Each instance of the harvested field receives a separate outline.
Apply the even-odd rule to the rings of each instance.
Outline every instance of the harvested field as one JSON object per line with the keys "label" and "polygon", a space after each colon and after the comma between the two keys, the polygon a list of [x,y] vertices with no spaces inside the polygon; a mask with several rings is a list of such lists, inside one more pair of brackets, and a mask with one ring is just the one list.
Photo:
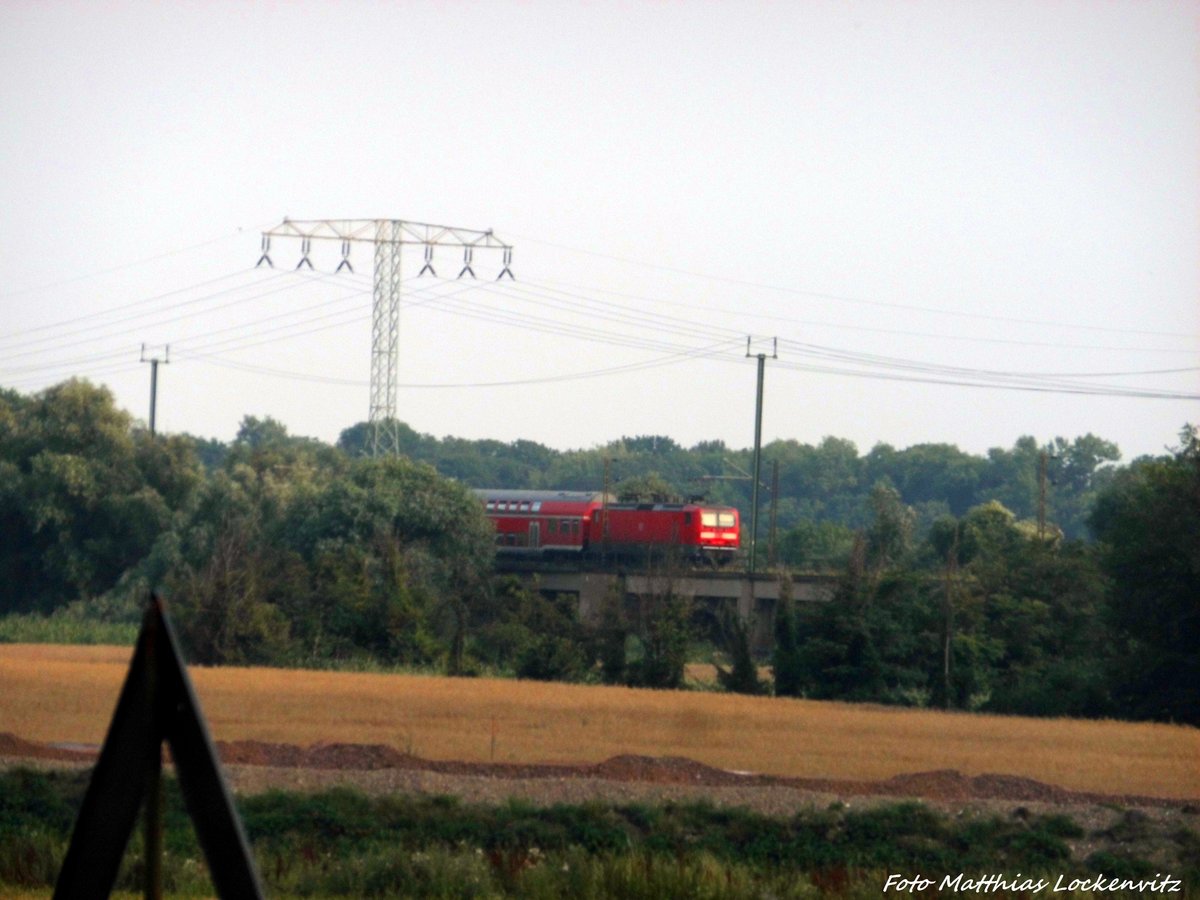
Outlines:
{"label": "harvested field", "polygon": [[[496,680],[256,669],[193,669],[191,673],[215,738],[226,743],[226,760],[279,770],[419,772],[434,777],[519,781],[523,778],[700,786],[710,789],[780,788],[852,796],[934,796],[963,801],[1001,797],[1010,802],[1094,802],[1097,797],[1152,803],[1154,798],[1200,799],[1200,731],[1178,726],[970,715],[766,698]],[[0,645],[0,729],[28,741],[57,745],[98,745],[102,740],[131,654],[128,648]]]}

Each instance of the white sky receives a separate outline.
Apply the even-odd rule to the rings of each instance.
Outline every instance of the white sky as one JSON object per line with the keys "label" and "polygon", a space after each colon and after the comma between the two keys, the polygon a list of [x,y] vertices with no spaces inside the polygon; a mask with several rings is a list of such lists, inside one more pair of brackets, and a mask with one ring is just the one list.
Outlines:
{"label": "white sky", "polygon": [[[686,446],[717,437],[738,448],[753,443],[755,364],[745,358],[745,336],[779,337],[779,359],[767,363],[764,437],[815,442],[830,434],[859,444],[949,442],[976,453],[1031,433],[1041,441],[1093,432],[1120,444],[1126,459],[1172,445],[1181,426],[1200,413],[1200,31],[1194,2],[394,3],[8,3],[0,4],[0,384],[32,392],[76,373],[110,385],[124,408],[147,417],[150,367],[138,363],[140,344],[171,345],[171,365],[160,369],[158,428],[231,439],[243,414],[275,416],[294,433],[329,439],[368,415],[371,247],[353,248],[354,277],[331,275],[341,256],[337,244],[315,247],[316,275],[294,275],[299,242],[275,241],[276,270],[255,269],[261,229],[292,219],[383,217],[487,229],[514,244],[515,283],[495,286],[499,255],[476,254],[477,285],[454,281],[462,256],[439,249],[434,278],[405,281],[397,415],[421,432],[585,448],[624,435],[667,434]],[[964,369],[1033,374],[1035,381],[1190,395],[1171,399],[924,384],[900,378],[996,382]],[[918,364],[923,371],[881,367],[878,356]],[[414,247],[403,274],[414,278],[424,259]],[[814,367],[872,372],[872,379],[813,371]],[[560,378],[626,366],[643,367],[587,378]]]}

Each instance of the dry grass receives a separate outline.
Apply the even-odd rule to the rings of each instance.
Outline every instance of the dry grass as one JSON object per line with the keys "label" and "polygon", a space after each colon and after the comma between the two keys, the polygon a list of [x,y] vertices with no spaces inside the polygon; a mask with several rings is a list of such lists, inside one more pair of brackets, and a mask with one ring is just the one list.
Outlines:
{"label": "dry grass", "polygon": [[[488,761],[495,722],[497,762],[594,762],[622,753],[684,756],[729,769],[798,776],[874,779],[931,769],[956,769],[969,775],[991,772],[1020,775],[1078,790],[1200,798],[1200,730],[1180,726],[956,714],[809,701],[498,680],[258,669],[193,669],[191,674],[216,739],[255,739],[303,744],[319,742],[383,743],[431,758]],[[131,654],[128,648],[0,645],[0,729],[39,741],[101,743]]]}

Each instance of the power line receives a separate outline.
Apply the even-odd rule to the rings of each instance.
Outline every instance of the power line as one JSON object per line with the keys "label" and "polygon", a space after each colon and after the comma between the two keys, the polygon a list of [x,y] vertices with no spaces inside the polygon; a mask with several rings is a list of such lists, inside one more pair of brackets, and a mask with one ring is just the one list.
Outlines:
{"label": "power line", "polygon": [[[72,317],[68,319],[29,328],[21,331],[0,335],[0,344],[14,340],[25,341],[27,335],[74,325],[82,321],[103,317],[157,301],[244,275],[244,270],[216,277],[200,283],[154,295],[104,310]],[[67,332],[68,335],[88,331],[89,327]],[[128,321],[138,317],[133,315],[117,321]],[[53,338],[31,340],[35,343],[44,340],[53,340]],[[106,327],[104,324],[90,327]],[[213,296],[219,296],[221,292],[216,292]],[[143,315],[149,315],[156,311],[152,311]],[[54,337],[62,337],[61,332]],[[185,304],[196,301],[184,301]]]}
{"label": "power line", "polygon": [[1,293],[0,298],[8,298],[67,285],[126,270],[213,245],[237,236],[243,230],[239,228],[236,232],[229,232],[217,237],[183,247],[170,250],[148,257],[104,269],[96,270],[59,280]]}
{"label": "power line", "polygon": [[[1195,354],[1197,350],[1190,348],[1139,347],[1115,345],[1085,344],[1056,341],[1038,341],[919,331],[806,319],[718,307],[706,306],[704,310],[738,317],[740,320],[751,319],[796,325],[806,329],[821,328],[910,337],[917,337],[945,341],[1031,347],[1109,352]],[[597,287],[590,289],[601,294],[663,305],[695,309],[695,303],[685,303],[642,294],[634,294]],[[522,284],[542,287],[548,290],[559,290],[555,285],[563,284],[569,287],[584,289],[577,285],[552,279],[540,282],[526,278]],[[1177,334],[1172,336],[1178,338],[1191,337]]]}
{"label": "power line", "polygon": [[[492,381],[423,383],[398,383],[398,388],[423,390],[496,388],[520,386],[532,386],[588,379],[667,366],[694,359],[713,355],[723,349],[723,344],[672,354],[650,360],[599,369],[594,369],[548,376]],[[348,379],[304,373],[225,360],[213,355],[192,353],[190,358],[220,366],[292,380],[360,387],[370,383],[361,379]]]}
{"label": "power line", "polygon": [[[584,290],[566,290],[539,282],[503,283],[436,280],[410,291],[407,307],[422,307],[521,330],[659,354],[655,359],[559,375],[506,380],[402,385],[411,389],[482,388],[537,384],[610,376],[697,358],[733,362],[721,349],[745,332],[593,297]],[[358,275],[274,275],[264,281],[248,282],[130,315],[120,313],[248,274],[242,271],[81,317],[105,320],[47,338],[34,338],[25,345],[58,341],[57,345],[5,355],[7,359],[98,343],[118,335],[100,333],[129,322],[150,319],[153,326],[167,325],[298,288],[350,281],[353,290],[330,299],[198,334],[171,337],[178,357],[248,371],[310,381],[361,386],[361,381],[300,373],[237,362],[218,356],[364,322],[367,316],[354,309],[331,309],[365,294],[370,280]],[[780,369],[911,383],[1094,396],[1187,400],[1200,399],[1195,393],[1106,384],[1086,384],[1075,379],[1125,378],[1192,373],[1200,367],[1179,367],[1119,371],[1041,372],[996,370],[934,363],[783,339],[796,355],[814,362],[791,361],[778,363]],[[23,375],[15,384],[36,383],[30,374],[86,365],[92,374],[127,371],[127,365],[114,363],[125,351],[99,350],[73,359],[6,367],[8,373]],[[257,293],[166,318],[172,312],[251,290]],[[468,303],[466,295],[478,292],[505,304]],[[600,293],[679,306],[669,301],[596,289]],[[29,329],[28,335],[82,320]],[[528,304],[537,312],[521,313],[512,303]],[[284,282],[278,289],[260,290],[277,279]],[[90,335],[79,340],[63,342],[62,337]],[[20,333],[5,338],[20,346]]]}
{"label": "power line", "polygon": [[587,250],[540,239],[513,234],[522,240],[576,253],[607,259],[628,264],[732,285],[838,302],[890,309],[913,311],[953,317],[996,322],[1075,329],[1099,332],[1178,338],[1179,333],[1124,328],[978,313],[877,300],[799,288],[705,273]]}

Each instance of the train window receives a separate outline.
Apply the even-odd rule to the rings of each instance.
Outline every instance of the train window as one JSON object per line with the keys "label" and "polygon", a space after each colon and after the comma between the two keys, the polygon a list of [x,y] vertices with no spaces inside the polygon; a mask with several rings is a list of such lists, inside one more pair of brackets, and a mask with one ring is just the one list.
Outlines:
{"label": "train window", "polygon": [[496,503],[494,500],[488,500],[486,503],[486,509],[489,511],[494,511]]}
{"label": "train window", "polygon": [[715,528],[717,524],[717,514],[713,511],[702,511],[701,516],[701,522],[702,526],[710,528]]}
{"label": "train window", "polygon": [[735,527],[735,518],[732,512],[723,512],[718,514],[718,526],[724,528],[731,528]]}
{"label": "train window", "polygon": [[534,501],[531,508],[533,512],[539,512],[541,507],[541,501]]}
{"label": "train window", "polygon": [[551,518],[547,520],[547,531],[548,535],[557,535],[557,524],[558,524],[556,519]]}
{"label": "train window", "polygon": [[530,505],[529,501],[521,501],[520,506],[520,510],[523,512],[528,512],[530,509]]}

